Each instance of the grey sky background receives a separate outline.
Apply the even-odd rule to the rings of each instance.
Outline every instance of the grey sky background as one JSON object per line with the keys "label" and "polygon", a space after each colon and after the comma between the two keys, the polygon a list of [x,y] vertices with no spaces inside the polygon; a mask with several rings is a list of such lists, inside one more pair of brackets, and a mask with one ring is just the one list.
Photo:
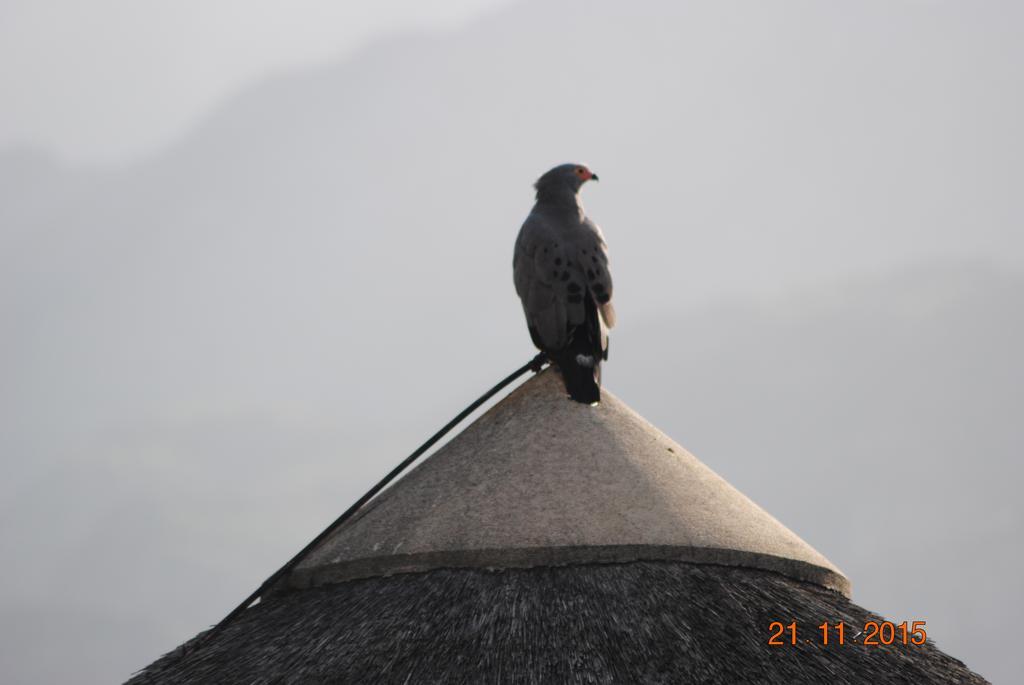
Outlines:
{"label": "grey sky background", "polygon": [[403,31],[456,28],[483,11],[506,4],[506,0],[445,0],[427,3],[404,0],[337,2],[333,0],[95,0],[85,3],[69,0],[3,0],[0,4],[0,88],[5,104],[0,110],[0,146],[25,145],[41,146],[62,159],[76,164],[119,163],[162,149],[182,136],[206,114],[240,88],[271,75],[345,57],[382,34]]}
{"label": "grey sky background", "polygon": [[1022,7],[1012,2],[733,0],[473,3],[468,0],[429,17],[409,2],[335,10],[321,3],[165,3],[94,2],[87,18],[69,3],[0,3],[0,323],[0,663],[3,683],[116,682],[219,618],[364,490],[467,402],[533,353],[511,282],[511,248],[537,175],[556,162],[586,160],[602,177],[583,197],[611,244],[618,314],[605,385],[847,571],[856,602],[897,620],[926,620],[936,644],[995,682],[1012,682],[1018,670],[1006,645],[1021,610],[1021,468],[1024,320]]}

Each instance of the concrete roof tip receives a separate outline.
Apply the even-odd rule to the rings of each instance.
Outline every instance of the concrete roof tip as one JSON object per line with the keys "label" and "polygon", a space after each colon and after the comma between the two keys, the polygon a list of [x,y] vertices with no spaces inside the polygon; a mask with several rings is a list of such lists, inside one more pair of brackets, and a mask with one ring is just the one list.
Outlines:
{"label": "concrete roof tip", "polygon": [[451,567],[504,568],[665,559],[770,570],[849,595],[850,584],[840,570],[800,538],[605,389],[602,403],[591,407],[568,400],[556,371],[548,370],[528,380],[364,508],[362,512],[329,536],[293,571],[288,584],[302,587],[359,578]]}

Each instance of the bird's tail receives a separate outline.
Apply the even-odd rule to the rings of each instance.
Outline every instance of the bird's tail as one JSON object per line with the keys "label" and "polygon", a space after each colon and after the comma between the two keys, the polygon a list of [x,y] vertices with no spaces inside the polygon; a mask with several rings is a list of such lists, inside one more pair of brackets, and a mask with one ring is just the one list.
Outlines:
{"label": "bird's tail", "polygon": [[567,392],[573,400],[586,404],[592,404],[600,402],[601,397],[600,388],[600,359],[594,356],[592,352],[576,352],[571,346],[561,353],[554,356],[553,361],[560,370]]}
{"label": "bird's tail", "polygon": [[587,291],[584,302],[584,322],[575,328],[568,345],[561,351],[551,356],[553,361],[561,371],[566,388],[572,399],[585,404],[592,404],[600,402],[601,360],[607,358],[607,349],[602,343],[602,334],[596,304]]}

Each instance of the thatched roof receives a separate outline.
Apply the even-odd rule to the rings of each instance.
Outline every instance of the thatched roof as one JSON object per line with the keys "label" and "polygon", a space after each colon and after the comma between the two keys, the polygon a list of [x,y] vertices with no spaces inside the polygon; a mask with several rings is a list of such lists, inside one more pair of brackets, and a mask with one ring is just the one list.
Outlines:
{"label": "thatched roof", "polygon": [[920,646],[821,645],[819,641],[781,647],[767,646],[770,621],[798,622],[802,636],[816,637],[815,627],[824,621],[862,627],[868,620],[883,620],[834,592],[761,570],[672,562],[637,562],[494,571],[455,569],[351,581],[276,595],[246,611],[237,622],[192,653],[170,653],[130,681],[130,685],[316,683],[760,683],[857,683],[970,684],[986,682],[930,643]]}
{"label": "thatched roof", "polygon": [[[201,643],[194,641],[156,662],[129,682],[133,684],[520,682],[813,683],[980,683],[985,682],[931,644],[878,646],[819,644],[817,625],[845,621],[850,639],[876,616],[849,602],[850,582],[827,559],[608,392],[597,408],[565,400],[561,382],[549,371],[524,384],[325,539],[259,603]],[[768,646],[770,622],[799,623],[801,642],[794,646]]]}

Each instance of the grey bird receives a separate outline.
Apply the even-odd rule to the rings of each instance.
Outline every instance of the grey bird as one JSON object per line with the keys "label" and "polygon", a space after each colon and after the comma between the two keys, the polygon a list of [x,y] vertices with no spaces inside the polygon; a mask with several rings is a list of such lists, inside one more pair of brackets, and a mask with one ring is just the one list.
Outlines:
{"label": "grey bird", "polygon": [[532,341],[560,369],[569,396],[580,403],[593,404],[600,401],[600,365],[608,356],[608,330],[615,325],[615,313],[612,303],[612,280],[608,265],[608,250],[601,229],[587,217],[579,197],[580,188],[589,180],[597,181],[598,177],[586,165],[570,163],[557,166],[542,175],[535,184],[536,202],[520,231],[515,245],[513,267],[515,288],[521,300]]}

